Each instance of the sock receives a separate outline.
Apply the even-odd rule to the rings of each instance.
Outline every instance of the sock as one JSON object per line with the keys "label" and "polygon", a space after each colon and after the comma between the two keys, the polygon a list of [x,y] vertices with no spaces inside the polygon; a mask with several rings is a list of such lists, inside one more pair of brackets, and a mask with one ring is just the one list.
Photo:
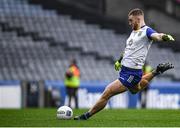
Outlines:
{"label": "sock", "polygon": [[88,118],[92,117],[91,116],[89,112],[86,112],[84,115]]}
{"label": "sock", "polygon": [[152,73],[155,77],[156,76],[160,74],[160,72],[158,72],[155,70],[153,70]]}

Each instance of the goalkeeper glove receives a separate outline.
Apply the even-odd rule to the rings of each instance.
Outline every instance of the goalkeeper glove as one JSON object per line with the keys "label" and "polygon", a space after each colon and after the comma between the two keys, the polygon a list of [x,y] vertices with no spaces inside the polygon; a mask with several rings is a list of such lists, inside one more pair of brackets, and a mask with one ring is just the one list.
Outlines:
{"label": "goalkeeper glove", "polygon": [[121,60],[123,59],[124,53],[122,53],[119,59],[119,60],[116,61],[114,65],[115,70],[118,71],[120,70],[121,66]]}
{"label": "goalkeeper glove", "polygon": [[121,67],[121,62],[120,64],[119,60],[117,60],[114,65],[115,70],[118,71],[119,71]]}
{"label": "goalkeeper glove", "polygon": [[175,41],[175,39],[170,35],[168,34],[166,34],[162,36],[163,41]]}

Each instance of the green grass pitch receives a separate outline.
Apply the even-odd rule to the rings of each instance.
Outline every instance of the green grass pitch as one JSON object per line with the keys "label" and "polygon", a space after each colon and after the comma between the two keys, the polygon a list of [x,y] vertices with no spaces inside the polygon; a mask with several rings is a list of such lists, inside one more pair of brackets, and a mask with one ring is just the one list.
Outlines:
{"label": "green grass pitch", "polygon": [[[180,111],[178,110],[159,110],[153,109],[155,110],[131,109],[106,109],[100,112],[88,120],[86,121],[74,121],[73,119],[69,120],[60,120],[56,119],[56,109],[22,109],[18,110],[14,109],[0,109],[0,127],[10,126],[23,127],[29,126],[30,127],[36,126],[37,127],[86,127],[84,126],[93,127],[145,127],[156,127],[154,126],[163,127],[180,127]],[[72,110],[74,111],[74,115],[78,115],[86,111],[85,109],[81,109],[79,110]]]}

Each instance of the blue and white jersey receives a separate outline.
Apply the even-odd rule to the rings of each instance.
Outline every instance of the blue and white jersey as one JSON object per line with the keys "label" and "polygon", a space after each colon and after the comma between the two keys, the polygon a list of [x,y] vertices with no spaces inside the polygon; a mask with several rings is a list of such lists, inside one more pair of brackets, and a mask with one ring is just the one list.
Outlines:
{"label": "blue and white jersey", "polygon": [[123,58],[121,62],[123,66],[135,69],[142,69],[143,66],[145,62],[146,57],[150,47],[153,41],[151,39],[151,34],[157,32],[153,30],[153,29],[147,26],[144,26],[140,29],[136,31],[133,30],[130,35],[126,42],[126,45]]}

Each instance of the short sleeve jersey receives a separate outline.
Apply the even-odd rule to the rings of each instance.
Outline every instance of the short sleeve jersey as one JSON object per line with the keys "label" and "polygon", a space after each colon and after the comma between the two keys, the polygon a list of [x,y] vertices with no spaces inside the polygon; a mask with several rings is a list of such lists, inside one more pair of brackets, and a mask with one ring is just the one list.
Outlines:
{"label": "short sleeve jersey", "polygon": [[126,42],[126,45],[123,58],[121,62],[123,66],[124,66],[135,69],[142,69],[143,66],[145,62],[147,55],[147,54],[152,43],[153,42],[151,38],[151,34],[156,33],[153,29],[147,26],[140,27],[142,28],[136,31],[133,30],[130,35]]}

